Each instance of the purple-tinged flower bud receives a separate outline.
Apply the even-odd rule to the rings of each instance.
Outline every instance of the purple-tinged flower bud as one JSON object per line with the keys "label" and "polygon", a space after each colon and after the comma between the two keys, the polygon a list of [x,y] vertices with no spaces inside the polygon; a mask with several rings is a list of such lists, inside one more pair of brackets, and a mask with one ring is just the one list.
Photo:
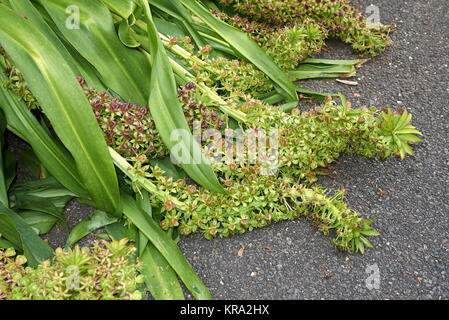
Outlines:
{"label": "purple-tinged flower bud", "polygon": [[131,140],[131,136],[132,137],[130,132],[125,130],[126,131],[122,131],[121,133],[123,137],[127,140]]}
{"label": "purple-tinged flower bud", "polygon": [[193,101],[193,102],[189,104],[188,108],[193,109],[191,110],[195,110],[197,109],[197,105],[196,101]]}
{"label": "purple-tinged flower bud", "polygon": [[77,79],[80,85],[84,87],[86,84],[86,83],[85,79],[81,77],[77,77]]}
{"label": "purple-tinged flower bud", "polygon": [[143,133],[144,132],[144,128],[139,124],[137,124],[136,127],[136,129],[139,133]]}
{"label": "purple-tinged flower bud", "polygon": [[126,119],[126,123],[131,124],[135,123],[134,122],[134,117],[131,116],[127,116]]}
{"label": "purple-tinged flower bud", "polygon": [[120,106],[120,110],[124,113],[128,112],[131,108],[131,104],[128,102],[126,103],[122,103]]}
{"label": "purple-tinged flower bud", "polygon": [[114,99],[115,100],[112,100],[109,106],[109,108],[111,112],[115,112],[119,110],[120,106],[120,103],[118,102]]}
{"label": "purple-tinged flower bud", "polygon": [[186,89],[189,90],[194,90],[196,87],[195,83],[191,82],[188,82],[185,86]]}
{"label": "purple-tinged flower bud", "polygon": [[98,111],[102,110],[104,106],[100,101],[95,101],[93,105],[93,108]]}
{"label": "purple-tinged flower bud", "polygon": [[108,138],[111,138],[113,136],[115,132],[112,130],[106,130],[105,133]]}
{"label": "purple-tinged flower bud", "polygon": [[115,128],[116,124],[117,125],[116,121],[112,120],[108,120],[108,127],[112,129]]}

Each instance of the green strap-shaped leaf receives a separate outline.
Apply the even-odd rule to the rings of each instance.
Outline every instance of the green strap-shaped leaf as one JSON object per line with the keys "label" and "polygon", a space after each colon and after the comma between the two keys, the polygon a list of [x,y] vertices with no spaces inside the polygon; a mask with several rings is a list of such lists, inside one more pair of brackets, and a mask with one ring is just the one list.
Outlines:
{"label": "green strap-shaped leaf", "polygon": [[20,201],[15,204],[14,210],[20,209],[21,210],[34,211],[44,213],[50,216],[59,220],[62,224],[67,232],[69,231],[67,223],[65,219],[62,215],[62,211],[55,206],[50,199],[34,196],[31,194],[27,195],[20,196]]}
{"label": "green strap-shaped leaf", "polygon": [[0,4],[0,44],[4,47],[23,75],[32,91],[52,124],[54,130],[71,153],[75,161],[77,168],[86,188],[99,208],[112,213],[116,212],[119,204],[119,195],[117,178],[104,138],[95,118],[90,105],[82,89],[77,82],[76,77],[63,58],[50,42],[29,22],[13,11]]}
{"label": "green strap-shaped leaf", "polygon": [[206,287],[198,276],[194,271],[178,247],[174,242],[153,220],[146,217],[147,213],[141,210],[134,199],[130,196],[123,193],[121,201],[124,215],[144,234],[167,261],[175,271],[186,286],[196,299],[212,299],[211,295]]}
{"label": "green strap-shaped leaf", "polygon": [[120,40],[123,44],[124,45],[131,48],[135,48],[140,46],[140,44],[136,39],[135,32],[129,25],[127,20],[125,19],[124,19],[120,22],[118,30],[118,35]]}
{"label": "green strap-shaped leaf", "polygon": [[105,90],[103,86],[94,73],[93,67],[80,56],[63,37],[53,22],[45,11],[41,7],[41,12],[32,4],[30,0],[9,0],[12,8],[17,12],[23,16],[26,16],[31,23],[38,28],[41,33],[50,41],[64,58],[71,68],[74,73],[78,76],[82,76],[86,80],[89,85],[94,85],[97,90]]}
{"label": "green strap-shaped leaf", "polygon": [[78,75],[78,70],[75,64],[73,63],[70,55],[65,48],[60,40],[50,27],[45,21],[38,11],[33,5],[30,0],[9,0],[11,6],[15,11],[21,15],[26,17],[40,32],[44,34],[46,38],[50,41],[63,57],[74,73]]}
{"label": "green strap-shaped leaf", "polygon": [[260,47],[243,32],[227,24],[216,17],[197,1],[193,0],[179,0],[182,4],[205,23],[209,27],[219,35],[244,57],[255,65],[279,86],[283,90],[283,94],[288,101],[294,100],[298,100],[298,98],[295,87],[287,76]]}
{"label": "green strap-shaped leaf", "polygon": [[67,238],[66,243],[66,247],[71,247],[77,242],[81,239],[86,236],[93,231],[111,224],[117,222],[117,219],[112,217],[108,216],[105,212],[97,210],[88,217],[76,225],[71,231]]}
{"label": "green strap-shaped leaf", "polygon": [[184,300],[183,292],[176,274],[172,268],[167,262],[166,260],[152,244],[148,243],[143,253],[139,257],[142,264],[141,273],[145,275],[145,282],[151,294],[155,300]]}
{"label": "green strap-shaped leaf", "polygon": [[39,0],[45,8],[61,32],[77,51],[98,70],[108,87],[121,96],[124,100],[144,105],[148,102],[149,90],[149,80],[148,75],[150,71],[149,63],[143,54],[136,50],[125,47],[119,39],[115,30],[111,14],[105,4],[99,0]]}
{"label": "green strap-shaped leaf", "polygon": [[[37,234],[18,214],[2,205],[0,202],[0,220],[8,221],[7,223],[14,226],[15,231],[19,236],[21,240],[21,248],[24,252],[29,266],[36,267],[40,263],[51,258],[53,255],[53,251]],[[0,231],[6,238],[6,233],[1,227],[2,224],[0,222]],[[12,243],[13,239],[7,237]]]}
{"label": "green strap-shaped leaf", "polygon": [[188,11],[182,6],[179,2],[170,0],[148,0],[149,4],[167,13],[178,20],[181,24],[187,31],[192,38],[197,47],[203,47],[209,43],[202,37],[199,34],[194,27],[194,22]]}
{"label": "green strap-shaped leaf", "polygon": [[[159,300],[183,300],[184,297],[181,286],[176,273],[167,261],[142,232],[139,229],[139,242],[138,240],[139,257],[142,263],[141,273],[145,275],[145,282],[154,299]],[[153,219],[150,198],[148,192],[144,191],[136,197],[136,203],[146,214],[146,219]]]}
{"label": "green strap-shaped leaf", "polygon": [[0,114],[0,203],[1,203],[7,207],[9,206],[8,196],[7,191],[7,187],[5,174],[4,157],[3,152],[5,139],[4,135],[6,128],[6,120],[3,113],[1,111]]}
{"label": "green strap-shaped leaf", "polygon": [[[144,5],[149,37],[152,65],[149,105],[151,112],[157,128],[164,142],[172,152],[175,145],[181,150],[183,159],[179,159],[179,155],[173,154],[181,166],[192,179],[209,190],[217,192],[224,193],[224,189],[220,184],[207,160],[202,153],[200,146],[191,133],[178,99],[175,78],[165,50],[151,16],[149,6],[146,1],[141,1]],[[178,137],[180,140],[174,141],[171,135],[175,132],[180,133]]]}
{"label": "green strap-shaped leaf", "polygon": [[[67,151],[54,141],[54,140],[42,127],[37,120],[27,108],[24,102],[19,100],[14,94],[2,86],[0,86],[0,108],[4,111],[7,121],[9,129],[31,145],[36,155],[42,163],[49,171],[56,178],[67,188],[80,196],[84,197],[88,196],[72,157]],[[0,82],[2,82],[7,78],[4,74],[0,72]]]}
{"label": "green strap-shaped leaf", "polygon": [[110,10],[116,13],[122,17],[122,18],[127,19],[133,12],[135,8],[135,4],[134,0],[102,0],[103,3],[107,5]]}
{"label": "green strap-shaped leaf", "polygon": [[58,221],[58,218],[53,217],[53,216],[43,212],[28,210],[21,210],[16,212],[29,226],[37,230],[40,235],[45,234],[51,231],[51,230]]}
{"label": "green strap-shaped leaf", "polygon": [[[143,265],[140,272],[145,275],[145,282],[154,299],[159,300],[184,300],[184,297],[181,286],[177,277],[176,273],[167,261],[142,232],[139,230],[139,257]],[[140,197],[138,194],[136,201],[137,205],[147,214],[146,219],[153,219],[150,198],[148,192],[143,191]]]}
{"label": "green strap-shaped leaf", "polygon": [[297,70],[288,72],[288,75],[291,80],[294,81],[306,79],[311,79],[320,78],[322,79],[335,78],[346,75],[349,76],[354,76],[356,72],[355,66],[351,65],[344,65],[346,64],[337,65],[311,64],[300,64]]}

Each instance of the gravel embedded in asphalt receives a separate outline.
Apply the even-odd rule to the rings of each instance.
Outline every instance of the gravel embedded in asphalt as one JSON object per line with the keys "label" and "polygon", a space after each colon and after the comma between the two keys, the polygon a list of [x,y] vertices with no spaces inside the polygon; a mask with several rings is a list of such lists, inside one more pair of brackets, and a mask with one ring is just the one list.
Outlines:
{"label": "gravel embedded in asphalt", "polygon": [[[370,4],[378,6],[382,23],[396,22],[396,30],[392,35],[395,44],[386,52],[368,62],[359,70],[355,79],[357,86],[348,86],[332,80],[302,81],[301,86],[314,91],[343,93],[354,107],[365,105],[390,106],[394,109],[405,108],[413,114],[413,124],[424,134],[424,142],[414,146],[415,156],[406,158],[403,162],[393,158],[385,162],[374,159],[369,160],[344,155],[330,172],[332,177],[324,177],[318,182],[333,191],[344,187],[348,192],[346,203],[367,218],[379,217],[373,226],[382,236],[369,238],[376,248],[367,250],[365,255],[340,252],[331,243],[331,238],[314,229],[309,221],[302,219],[272,224],[268,227],[225,239],[205,240],[199,233],[183,239],[179,245],[189,261],[216,299],[449,299],[449,293],[449,110],[449,2],[444,0],[409,1],[373,0],[369,3],[365,1],[353,1],[362,12]],[[330,51],[319,55],[323,58],[357,58],[348,46],[338,42],[328,41]],[[65,214],[71,228],[91,212],[91,208],[72,202]],[[63,245],[65,240],[64,228],[56,227],[47,237],[52,245]],[[17,152],[17,139],[9,135],[10,149]],[[90,236],[81,242],[88,245],[94,237]],[[238,255],[243,244],[243,255]]]}

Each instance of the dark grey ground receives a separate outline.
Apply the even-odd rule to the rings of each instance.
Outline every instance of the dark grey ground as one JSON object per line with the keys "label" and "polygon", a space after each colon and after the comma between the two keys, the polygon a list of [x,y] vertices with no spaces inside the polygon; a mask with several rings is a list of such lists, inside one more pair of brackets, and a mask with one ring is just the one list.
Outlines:
{"label": "dark grey ground", "polygon": [[[348,190],[347,204],[368,218],[379,217],[374,226],[382,235],[371,239],[375,247],[362,255],[339,252],[331,245],[330,238],[314,230],[310,222],[303,219],[280,223],[239,236],[208,241],[197,234],[181,240],[180,247],[192,265],[216,299],[449,299],[449,138],[449,0],[411,1],[371,0],[371,2],[353,1],[363,12],[370,3],[379,6],[382,23],[396,22],[397,30],[392,36],[395,45],[386,52],[364,65],[358,72],[356,79],[360,85],[352,87],[338,83],[334,80],[307,81],[300,84],[310,90],[328,92],[343,92],[354,107],[363,105],[390,106],[394,108],[406,107],[414,116],[413,124],[424,133],[424,142],[414,147],[415,157],[408,157],[403,163],[393,158],[384,163],[377,160],[368,161],[355,157],[343,156],[332,173],[335,178],[323,177],[320,182],[333,190],[344,188]],[[329,41],[330,52],[321,56],[328,58],[355,58],[347,46]],[[74,202],[68,209],[67,217],[72,227],[92,210]],[[64,229],[56,227],[48,237],[53,245],[64,245]],[[367,283],[374,284],[370,279],[377,264],[379,273],[380,289],[368,289]],[[237,255],[242,244],[245,248],[242,256]],[[387,193],[382,196],[379,188]],[[87,244],[92,238],[82,241]]]}

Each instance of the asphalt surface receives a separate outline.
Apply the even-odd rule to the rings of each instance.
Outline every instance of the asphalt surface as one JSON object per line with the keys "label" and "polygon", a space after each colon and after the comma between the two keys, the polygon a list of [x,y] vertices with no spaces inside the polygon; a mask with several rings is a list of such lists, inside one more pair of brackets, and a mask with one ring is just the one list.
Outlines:
{"label": "asphalt surface", "polygon": [[[395,21],[396,30],[392,35],[395,44],[387,51],[364,65],[353,80],[358,82],[358,86],[348,86],[332,80],[301,81],[302,86],[315,91],[343,93],[355,108],[363,105],[390,106],[395,109],[406,107],[413,115],[413,124],[424,134],[424,142],[414,146],[415,156],[406,158],[403,162],[393,158],[385,162],[344,155],[331,171],[332,177],[324,177],[318,182],[332,190],[344,187],[348,192],[346,203],[367,218],[379,217],[373,226],[382,236],[369,238],[376,248],[367,250],[365,255],[340,252],[331,243],[331,238],[314,229],[309,221],[303,219],[273,224],[269,227],[225,239],[206,240],[198,234],[181,239],[180,247],[215,299],[449,299],[449,67],[449,2],[444,0],[409,1],[373,0],[369,1],[353,1],[363,12],[370,3],[379,7],[381,20],[385,24]],[[330,51],[319,56],[327,58],[356,58],[349,47],[337,42],[328,42]],[[74,202],[68,208],[66,215],[71,228],[93,210]],[[52,245],[63,245],[65,240],[64,230],[57,226],[47,237]],[[17,146],[15,137],[10,137],[10,147],[16,152]],[[87,245],[93,238],[88,236],[82,243]]]}

